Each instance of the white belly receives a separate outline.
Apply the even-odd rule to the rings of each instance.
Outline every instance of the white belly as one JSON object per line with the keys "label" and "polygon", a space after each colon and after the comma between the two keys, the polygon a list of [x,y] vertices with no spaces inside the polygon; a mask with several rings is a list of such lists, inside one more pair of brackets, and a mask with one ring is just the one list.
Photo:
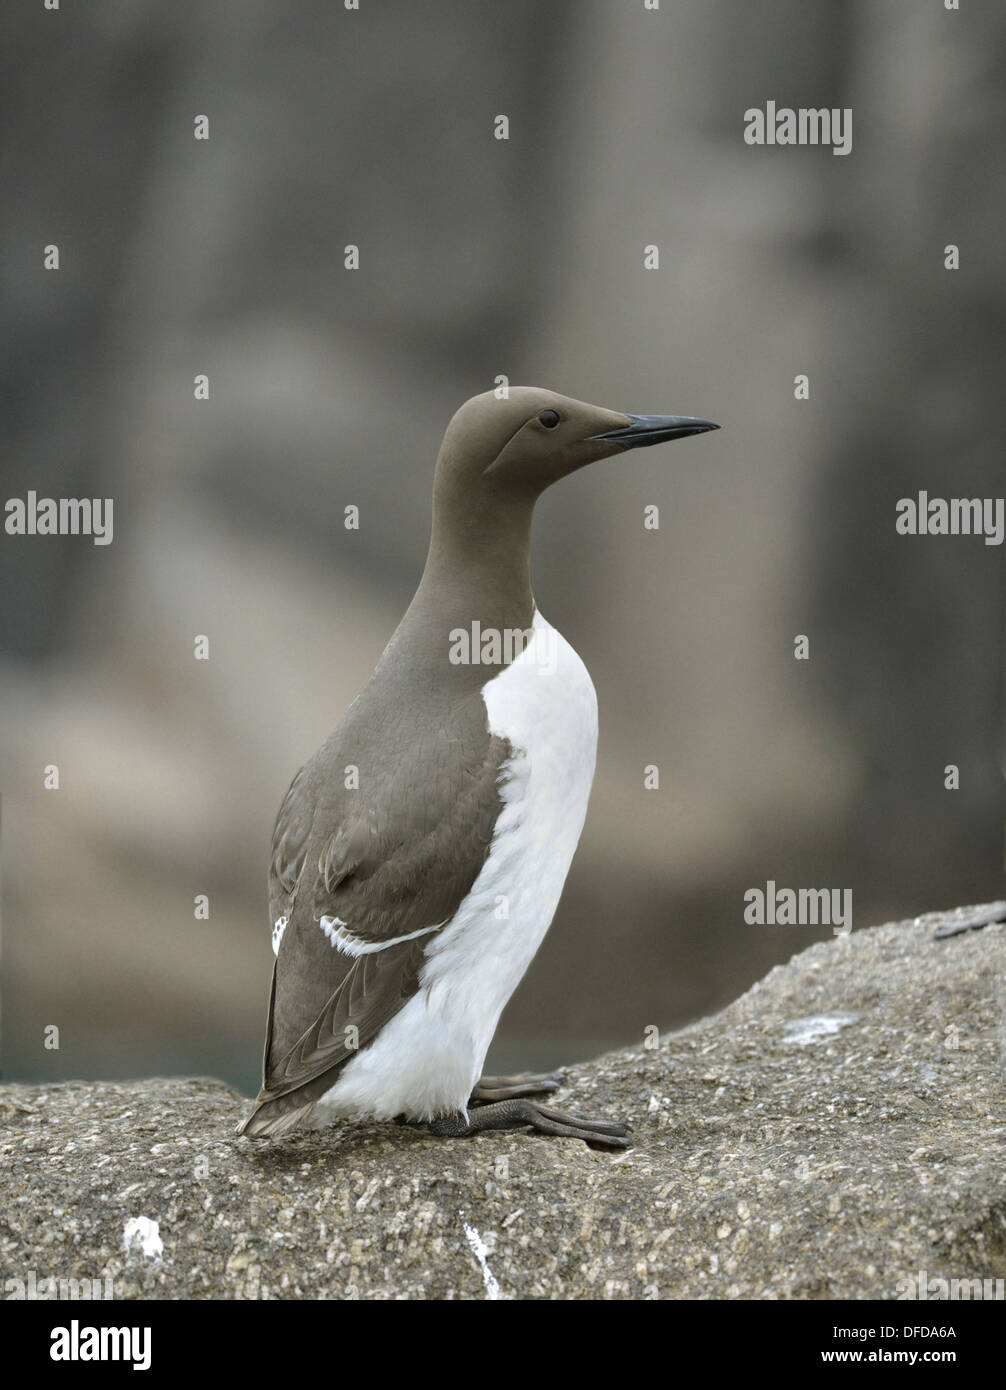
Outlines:
{"label": "white belly", "polygon": [[517,659],[482,688],[491,732],[507,739],[515,753],[504,769],[508,779],[501,789],[502,808],[488,857],[470,892],[447,927],[431,942],[418,993],[345,1068],[315,1109],[314,1122],[322,1125],[339,1116],[426,1120],[446,1111],[464,1111],[503,1009],[524,974],[551,923],[584,822],[595,764],[597,736],[596,696],[587,669],[569,644],[536,612],[533,641]]}

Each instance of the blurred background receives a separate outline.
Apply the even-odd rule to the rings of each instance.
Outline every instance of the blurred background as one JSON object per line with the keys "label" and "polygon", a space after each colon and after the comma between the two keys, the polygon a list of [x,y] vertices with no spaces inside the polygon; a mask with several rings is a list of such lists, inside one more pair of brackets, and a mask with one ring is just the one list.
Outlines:
{"label": "blurred background", "polygon": [[[535,597],[591,669],[601,706],[599,764],[587,825],[553,929],[505,1015],[489,1062],[499,1067],[570,1062],[714,1010],[830,928],[746,925],[744,891],[779,886],[851,888],[855,927],[1003,895],[1003,550],[973,538],[897,536],[898,498],[1002,496],[1006,351],[1006,10],[891,0],[662,0],[507,0],[362,1],[355,12],[336,0],[93,0],[86,6],[9,6],[3,15],[2,497],[114,497],[114,541],[0,535],[0,789],[3,793],[3,1052],[9,1080],[207,1072],[256,1089],[271,961],[265,886],[272,822],[292,774],[335,725],[364,682],[413,593],[426,552],[433,461],[449,415],[501,375],[625,411],[711,416],[720,433],[598,465],[545,495],[536,520]],[[852,152],[744,144],[744,110],[778,106],[852,108]],[[59,245],[59,272],[42,269],[49,244]],[[657,505],[660,530],[643,529],[644,507]],[[796,635],[809,637],[810,660],[794,660]],[[342,526],[348,504],[360,507],[359,531]],[[944,788],[946,765],[960,767],[960,790]]]}

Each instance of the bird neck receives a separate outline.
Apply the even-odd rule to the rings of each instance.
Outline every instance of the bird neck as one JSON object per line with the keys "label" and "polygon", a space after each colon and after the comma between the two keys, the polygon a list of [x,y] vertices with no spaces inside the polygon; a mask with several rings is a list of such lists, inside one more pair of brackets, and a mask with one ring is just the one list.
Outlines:
{"label": "bird neck", "polygon": [[534,611],[530,566],[531,528],[535,498],[496,492],[456,499],[437,498],[435,502],[430,548],[416,600],[450,627],[469,627],[476,619],[484,629],[530,628]]}

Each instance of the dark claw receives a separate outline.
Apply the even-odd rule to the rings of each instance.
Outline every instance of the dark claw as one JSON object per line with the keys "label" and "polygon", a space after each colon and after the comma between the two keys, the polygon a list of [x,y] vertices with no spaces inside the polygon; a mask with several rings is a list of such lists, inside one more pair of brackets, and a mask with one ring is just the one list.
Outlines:
{"label": "dark claw", "polygon": [[467,1137],[479,1132],[494,1130],[516,1129],[582,1140],[591,1145],[602,1145],[625,1149],[631,1142],[625,1137],[630,1128],[625,1122],[593,1120],[580,1116],[570,1116],[526,1098],[516,1098],[475,1107],[466,1118],[460,1114],[438,1116],[429,1126],[432,1133],[444,1137]]}
{"label": "dark claw", "polygon": [[482,1076],[472,1092],[469,1102],[479,1104],[553,1092],[560,1087],[564,1079],[563,1072],[540,1074],[527,1072],[509,1076]]}

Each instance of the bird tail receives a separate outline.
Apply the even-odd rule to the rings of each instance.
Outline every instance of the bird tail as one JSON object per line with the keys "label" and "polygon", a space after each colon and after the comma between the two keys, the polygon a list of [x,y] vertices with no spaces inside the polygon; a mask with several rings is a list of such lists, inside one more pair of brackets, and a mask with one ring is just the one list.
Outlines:
{"label": "bird tail", "polygon": [[272,1138],[282,1137],[304,1125],[309,1120],[315,1102],[299,1100],[295,1093],[273,1099],[257,1100],[254,1109],[238,1127],[235,1132],[253,1138],[267,1137]]}

